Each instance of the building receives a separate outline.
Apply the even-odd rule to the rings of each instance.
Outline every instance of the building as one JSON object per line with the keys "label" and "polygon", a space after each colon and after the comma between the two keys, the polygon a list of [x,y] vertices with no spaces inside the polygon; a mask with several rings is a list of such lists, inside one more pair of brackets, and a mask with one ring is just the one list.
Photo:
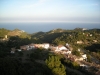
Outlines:
{"label": "building", "polygon": [[49,49],[50,47],[49,43],[45,43],[41,44],[35,44],[33,45],[37,48],[40,48]]}
{"label": "building", "polygon": [[77,44],[83,44],[83,41],[77,41]]}
{"label": "building", "polygon": [[83,54],[82,57],[85,61],[87,59],[87,55],[85,54]]}
{"label": "building", "polygon": [[71,51],[66,50],[68,51],[64,50],[62,50],[61,53],[64,54],[68,54],[66,55],[71,54]]}
{"label": "building", "polygon": [[16,49],[15,48],[11,48],[11,52],[10,53],[14,54]]}
{"label": "building", "polygon": [[35,49],[35,47],[36,49],[35,44],[31,43],[30,45],[29,43],[29,48],[31,49]]}
{"label": "building", "polygon": [[16,49],[20,52],[23,50],[20,49]]}
{"label": "building", "polygon": [[57,46],[55,51],[57,51],[68,50],[65,46]]}
{"label": "building", "polygon": [[21,48],[19,49],[24,50],[26,50],[30,47],[28,45],[24,45],[19,47]]}

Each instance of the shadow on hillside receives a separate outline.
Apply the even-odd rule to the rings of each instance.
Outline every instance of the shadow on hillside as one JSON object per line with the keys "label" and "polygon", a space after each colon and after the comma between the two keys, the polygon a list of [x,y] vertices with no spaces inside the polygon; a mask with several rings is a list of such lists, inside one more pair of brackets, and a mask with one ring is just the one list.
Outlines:
{"label": "shadow on hillside", "polygon": [[100,44],[92,44],[92,45],[85,47],[85,49],[90,51],[93,52],[100,52]]}
{"label": "shadow on hillside", "polygon": [[[19,57],[17,58],[16,56],[10,56],[9,54],[6,56],[4,56],[6,52],[6,51],[10,53],[10,49],[14,47],[18,48],[18,47],[22,45],[26,45],[32,43],[34,43],[34,40],[26,38],[21,38],[17,36],[12,36],[14,37],[10,37],[8,41],[4,42],[0,42],[0,54],[4,53],[2,56],[0,55],[0,69],[1,67],[0,71],[0,75],[9,75],[7,74],[14,75],[52,75],[52,73],[50,69],[49,69],[45,63],[45,61],[48,57],[49,56],[49,52],[48,50],[40,49],[33,50],[31,54],[30,52],[28,55],[28,51],[22,51],[23,53],[23,55],[21,56],[17,56]],[[22,59],[24,57],[24,53],[26,52],[27,53],[26,56],[25,60],[29,62],[22,62],[21,58]],[[21,60],[17,59],[20,58],[20,59]],[[29,60],[26,59],[28,58]],[[2,48],[2,52],[1,50]]]}

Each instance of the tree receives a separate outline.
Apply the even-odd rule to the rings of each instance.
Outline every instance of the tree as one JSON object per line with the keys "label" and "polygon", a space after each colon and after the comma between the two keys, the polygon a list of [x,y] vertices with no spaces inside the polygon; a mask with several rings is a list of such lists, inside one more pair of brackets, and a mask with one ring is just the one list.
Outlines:
{"label": "tree", "polygon": [[88,53],[87,55],[87,61],[90,62],[91,62],[91,57]]}
{"label": "tree", "polygon": [[73,49],[72,54],[77,56],[81,56],[79,51],[75,50],[74,51]]}
{"label": "tree", "polygon": [[47,58],[46,61],[45,60],[46,64],[51,70],[53,74],[54,75],[66,75],[65,68],[63,64],[61,62],[59,58],[60,57],[54,56],[49,56],[48,60]]}
{"label": "tree", "polygon": [[24,68],[23,69],[23,64],[19,61],[17,59],[7,58],[2,59],[4,58],[0,58],[0,75],[9,75],[7,74],[12,75],[27,75],[25,74],[26,72]]}

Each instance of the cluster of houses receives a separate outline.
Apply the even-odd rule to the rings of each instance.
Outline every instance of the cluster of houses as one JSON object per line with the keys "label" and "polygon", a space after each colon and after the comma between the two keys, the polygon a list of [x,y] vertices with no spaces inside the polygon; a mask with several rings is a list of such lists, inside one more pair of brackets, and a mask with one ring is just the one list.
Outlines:
{"label": "cluster of houses", "polygon": [[[20,46],[20,49],[17,49],[17,51],[28,50],[33,50],[39,48],[43,48],[47,50],[48,49],[52,50],[50,51],[52,52],[66,55],[68,59],[69,57],[70,60],[74,59],[74,61],[78,61],[79,60],[80,61],[88,59],[87,58],[86,54],[81,55],[81,57],[77,57],[72,55],[72,49],[71,51],[70,47],[68,43],[66,43],[66,46],[61,45],[57,46],[53,46],[48,43],[38,44],[31,43],[31,44]],[[11,51],[11,53],[15,53],[16,49],[14,48],[12,48]]]}
{"label": "cluster of houses", "polygon": [[[39,44],[35,44],[31,43],[31,44],[20,46],[20,49],[17,49],[18,51],[27,50],[31,50],[39,48],[49,49],[50,47],[49,43]],[[16,49],[14,48],[11,48],[11,53],[15,53]]]}
{"label": "cluster of houses", "polygon": [[[38,44],[31,43],[31,44],[20,46],[20,49],[16,49],[19,51],[26,50],[30,50],[39,48],[50,49],[56,52],[63,52],[65,55],[66,51],[68,53],[68,50],[69,52],[70,54],[71,52],[71,50],[70,52],[68,48],[66,48],[66,47],[61,45],[57,46],[52,46],[48,43]],[[11,48],[11,53],[15,53],[15,48]],[[67,44],[66,44],[67,46],[69,45]]]}

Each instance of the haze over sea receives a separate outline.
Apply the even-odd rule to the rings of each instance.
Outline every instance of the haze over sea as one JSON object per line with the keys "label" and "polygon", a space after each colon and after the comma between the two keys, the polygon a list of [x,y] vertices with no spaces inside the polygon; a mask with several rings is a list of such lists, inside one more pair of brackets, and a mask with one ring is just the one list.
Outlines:
{"label": "haze over sea", "polygon": [[33,33],[41,31],[46,32],[54,29],[58,29],[57,28],[70,30],[76,28],[84,28],[91,29],[96,28],[100,29],[100,23],[73,23],[59,22],[36,22],[30,23],[32,22],[28,23],[29,22],[25,23],[0,23],[0,28],[5,28],[11,30],[18,29],[23,30],[29,33]]}
{"label": "haze over sea", "polygon": [[63,29],[73,29],[78,27],[81,28],[93,29],[94,28],[100,28],[100,0],[0,0],[0,28],[5,28],[11,30],[15,30],[13,29],[17,28],[21,30],[24,30],[29,33],[32,33],[40,31],[46,32],[51,30],[54,29],[60,28]]}

